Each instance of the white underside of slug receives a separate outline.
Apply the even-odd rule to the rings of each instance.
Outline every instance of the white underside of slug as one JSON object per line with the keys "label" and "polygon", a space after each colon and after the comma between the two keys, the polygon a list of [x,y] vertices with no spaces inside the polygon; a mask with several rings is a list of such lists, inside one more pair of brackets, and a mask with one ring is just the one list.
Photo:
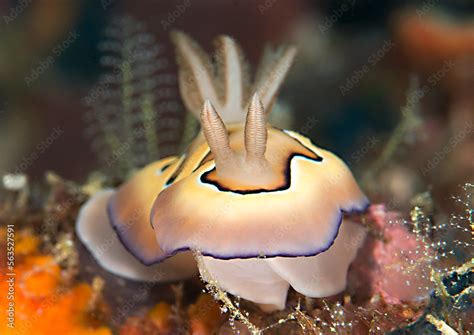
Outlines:
{"label": "white underside of slug", "polygon": [[264,305],[265,311],[284,310],[288,288],[290,284],[297,292],[309,297],[327,297],[338,293],[344,290],[346,285],[348,267],[355,257],[366,236],[366,229],[359,224],[344,220],[340,228],[339,233],[333,244],[328,250],[317,255],[308,257],[285,257],[240,259],[222,260],[213,258],[209,256],[200,256],[200,272],[204,279],[208,281],[214,280],[224,290],[242,298]]}
{"label": "white underside of slug", "polygon": [[111,196],[116,192],[111,189],[107,189],[98,192],[93,196],[84,204],[79,213],[76,226],[76,233],[82,242],[92,254],[97,262],[106,270],[118,276],[133,280],[157,282],[165,282],[189,278],[197,274],[195,261],[191,252],[183,252],[160,263],[149,266],[143,264],[134,256],[128,251],[118,237],[109,221],[107,214],[107,205]]}

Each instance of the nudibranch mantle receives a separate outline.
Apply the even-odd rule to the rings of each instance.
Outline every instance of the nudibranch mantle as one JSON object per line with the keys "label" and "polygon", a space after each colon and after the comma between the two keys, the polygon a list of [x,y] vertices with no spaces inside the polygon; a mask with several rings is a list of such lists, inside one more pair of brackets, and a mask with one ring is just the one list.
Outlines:
{"label": "nudibranch mantle", "polygon": [[[151,216],[158,242],[167,254],[173,254],[177,251],[187,249],[199,250],[202,254],[221,259],[286,256],[313,256],[329,248],[337,235],[342,218],[343,212],[364,211],[368,202],[359,189],[347,168],[333,153],[312,146],[299,151],[310,150],[315,154],[286,154],[281,175],[281,180],[272,187],[264,188],[230,189],[218,184],[218,178],[212,182],[203,180],[208,173],[217,169],[214,161],[207,162],[200,167],[190,176],[161,192],[154,205]],[[301,141],[301,136],[289,131],[290,136],[297,136]],[[330,192],[338,192],[337,197]],[[342,189],[337,185],[346,185]]]}
{"label": "nudibranch mantle", "polygon": [[[179,32],[172,35],[178,55],[180,92],[187,109],[200,118],[202,130],[184,154],[179,157],[169,157],[146,166],[116,190],[105,190],[92,197],[81,210],[76,228],[78,235],[102,266],[113,272],[128,278],[150,280],[152,273],[161,270],[158,282],[193,276],[197,269],[192,253],[186,250],[198,251],[198,265],[203,279],[216,279],[221,287],[231,293],[260,304],[266,310],[280,309],[284,307],[289,286],[310,297],[325,297],[339,292],[345,288],[347,270],[367,234],[362,226],[343,217],[344,213],[365,211],[369,201],[359,188],[349,169],[335,154],[317,147],[307,138],[295,132],[273,128],[265,119],[295,55],[295,48],[267,49],[252,85],[238,45],[230,37],[222,36],[217,39],[216,63],[212,61],[197,44],[186,35]],[[99,245],[107,238],[114,239],[113,246],[104,251]]]}

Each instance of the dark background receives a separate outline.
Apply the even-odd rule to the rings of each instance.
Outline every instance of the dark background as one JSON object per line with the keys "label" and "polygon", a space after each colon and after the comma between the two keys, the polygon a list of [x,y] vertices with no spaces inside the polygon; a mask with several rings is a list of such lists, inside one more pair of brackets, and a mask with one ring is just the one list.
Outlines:
{"label": "dark background", "polygon": [[[79,0],[11,1],[1,0],[0,8],[0,173],[17,172],[27,173],[34,180],[41,180],[48,169],[66,178],[81,181],[99,164],[84,133],[87,108],[81,101],[98,79],[102,71],[97,45],[103,38],[103,32],[112,17],[127,14],[144,23],[164,48],[171,65],[165,70],[175,74],[174,52],[169,40],[169,29],[180,29],[190,34],[209,51],[212,47],[212,39],[220,34],[229,34],[240,43],[251,64],[255,67],[265,44],[287,42],[296,44],[300,50],[297,61],[280,95],[282,101],[293,109],[293,129],[303,132],[319,145],[337,152],[359,175],[373,161],[401,118],[400,108],[404,105],[410,74],[418,74],[424,83],[440,69],[447,58],[460,57],[468,60],[458,75],[449,74],[443,76],[421,101],[423,124],[415,133],[415,141],[402,150],[398,163],[410,165],[417,172],[456,134],[465,129],[474,114],[472,99],[473,45],[473,23],[474,5],[472,1],[307,1],[303,0],[215,1],[194,0],[162,1]],[[449,147],[449,167],[443,162],[425,174],[415,173],[416,180],[422,179],[424,186],[439,183],[446,186],[472,178],[472,129],[468,127],[466,136],[455,146]],[[341,94],[341,85],[366,64],[370,69],[347,94]],[[27,79],[49,56],[53,62],[28,86]],[[79,35],[59,56],[54,49],[69,37],[72,31]],[[376,63],[370,59],[387,41],[394,44]],[[37,146],[49,139],[59,126],[62,134],[43,150]],[[358,152],[374,139],[376,145],[363,155]],[[186,7],[176,18],[170,18],[180,5]],[[449,24],[458,30],[450,31]]]}

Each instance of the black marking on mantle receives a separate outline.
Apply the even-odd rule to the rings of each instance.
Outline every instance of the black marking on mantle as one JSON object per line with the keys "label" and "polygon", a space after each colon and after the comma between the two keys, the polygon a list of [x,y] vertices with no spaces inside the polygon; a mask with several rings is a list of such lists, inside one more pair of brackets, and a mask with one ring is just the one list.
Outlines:
{"label": "black marking on mantle", "polygon": [[223,185],[218,182],[209,179],[209,174],[215,171],[215,167],[201,175],[200,179],[201,183],[210,184],[215,186],[220,190],[218,191],[235,193],[244,195],[249,194],[267,193],[287,190],[291,185],[291,162],[294,157],[302,157],[315,162],[322,162],[324,158],[316,154],[316,158],[312,158],[305,155],[299,154],[292,154],[288,158],[284,174],[285,176],[285,180],[283,184],[275,188],[269,189],[263,188],[251,190],[238,190],[231,189]]}

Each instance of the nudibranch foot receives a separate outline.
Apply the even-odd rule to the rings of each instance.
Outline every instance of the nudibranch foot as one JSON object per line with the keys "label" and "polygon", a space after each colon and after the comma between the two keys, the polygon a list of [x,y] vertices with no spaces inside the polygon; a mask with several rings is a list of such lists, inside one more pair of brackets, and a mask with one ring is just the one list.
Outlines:
{"label": "nudibranch foot", "polygon": [[198,262],[202,278],[206,281],[212,281],[223,290],[232,294],[261,305],[265,305],[267,311],[280,310],[285,308],[287,294],[289,287],[288,282],[279,276],[270,266],[265,259],[256,258],[250,259],[240,259],[222,260],[207,256],[201,256]]}
{"label": "nudibranch foot", "polygon": [[349,266],[355,258],[366,237],[367,231],[362,225],[344,219],[337,236],[332,246],[325,251],[315,256],[291,258],[289,257],[279,257],[268,259],[269,265],[280,277],[289,282],[292,287],[298,292],[309,297],[318,298],[330,296],[338,293],[344,290],[346,286],[347,274]]}
{"label": "nudibranch foot", "polygon": [[345,219],[331,248],[315,256],[307,257],[285,257],[238,259],[222,260],[207,256],[201,256],[199,263],[202,277],[206,280],[214,280],[221,289],[240,297],[264,305],[266,310],[281,310],[285,308],[287,290],[289,285],[298,292],[309,297],[325,297],[337,294],[344,290],[346,285],[348,267],[355,257],[366,236],[366,229],[358,224]]}

